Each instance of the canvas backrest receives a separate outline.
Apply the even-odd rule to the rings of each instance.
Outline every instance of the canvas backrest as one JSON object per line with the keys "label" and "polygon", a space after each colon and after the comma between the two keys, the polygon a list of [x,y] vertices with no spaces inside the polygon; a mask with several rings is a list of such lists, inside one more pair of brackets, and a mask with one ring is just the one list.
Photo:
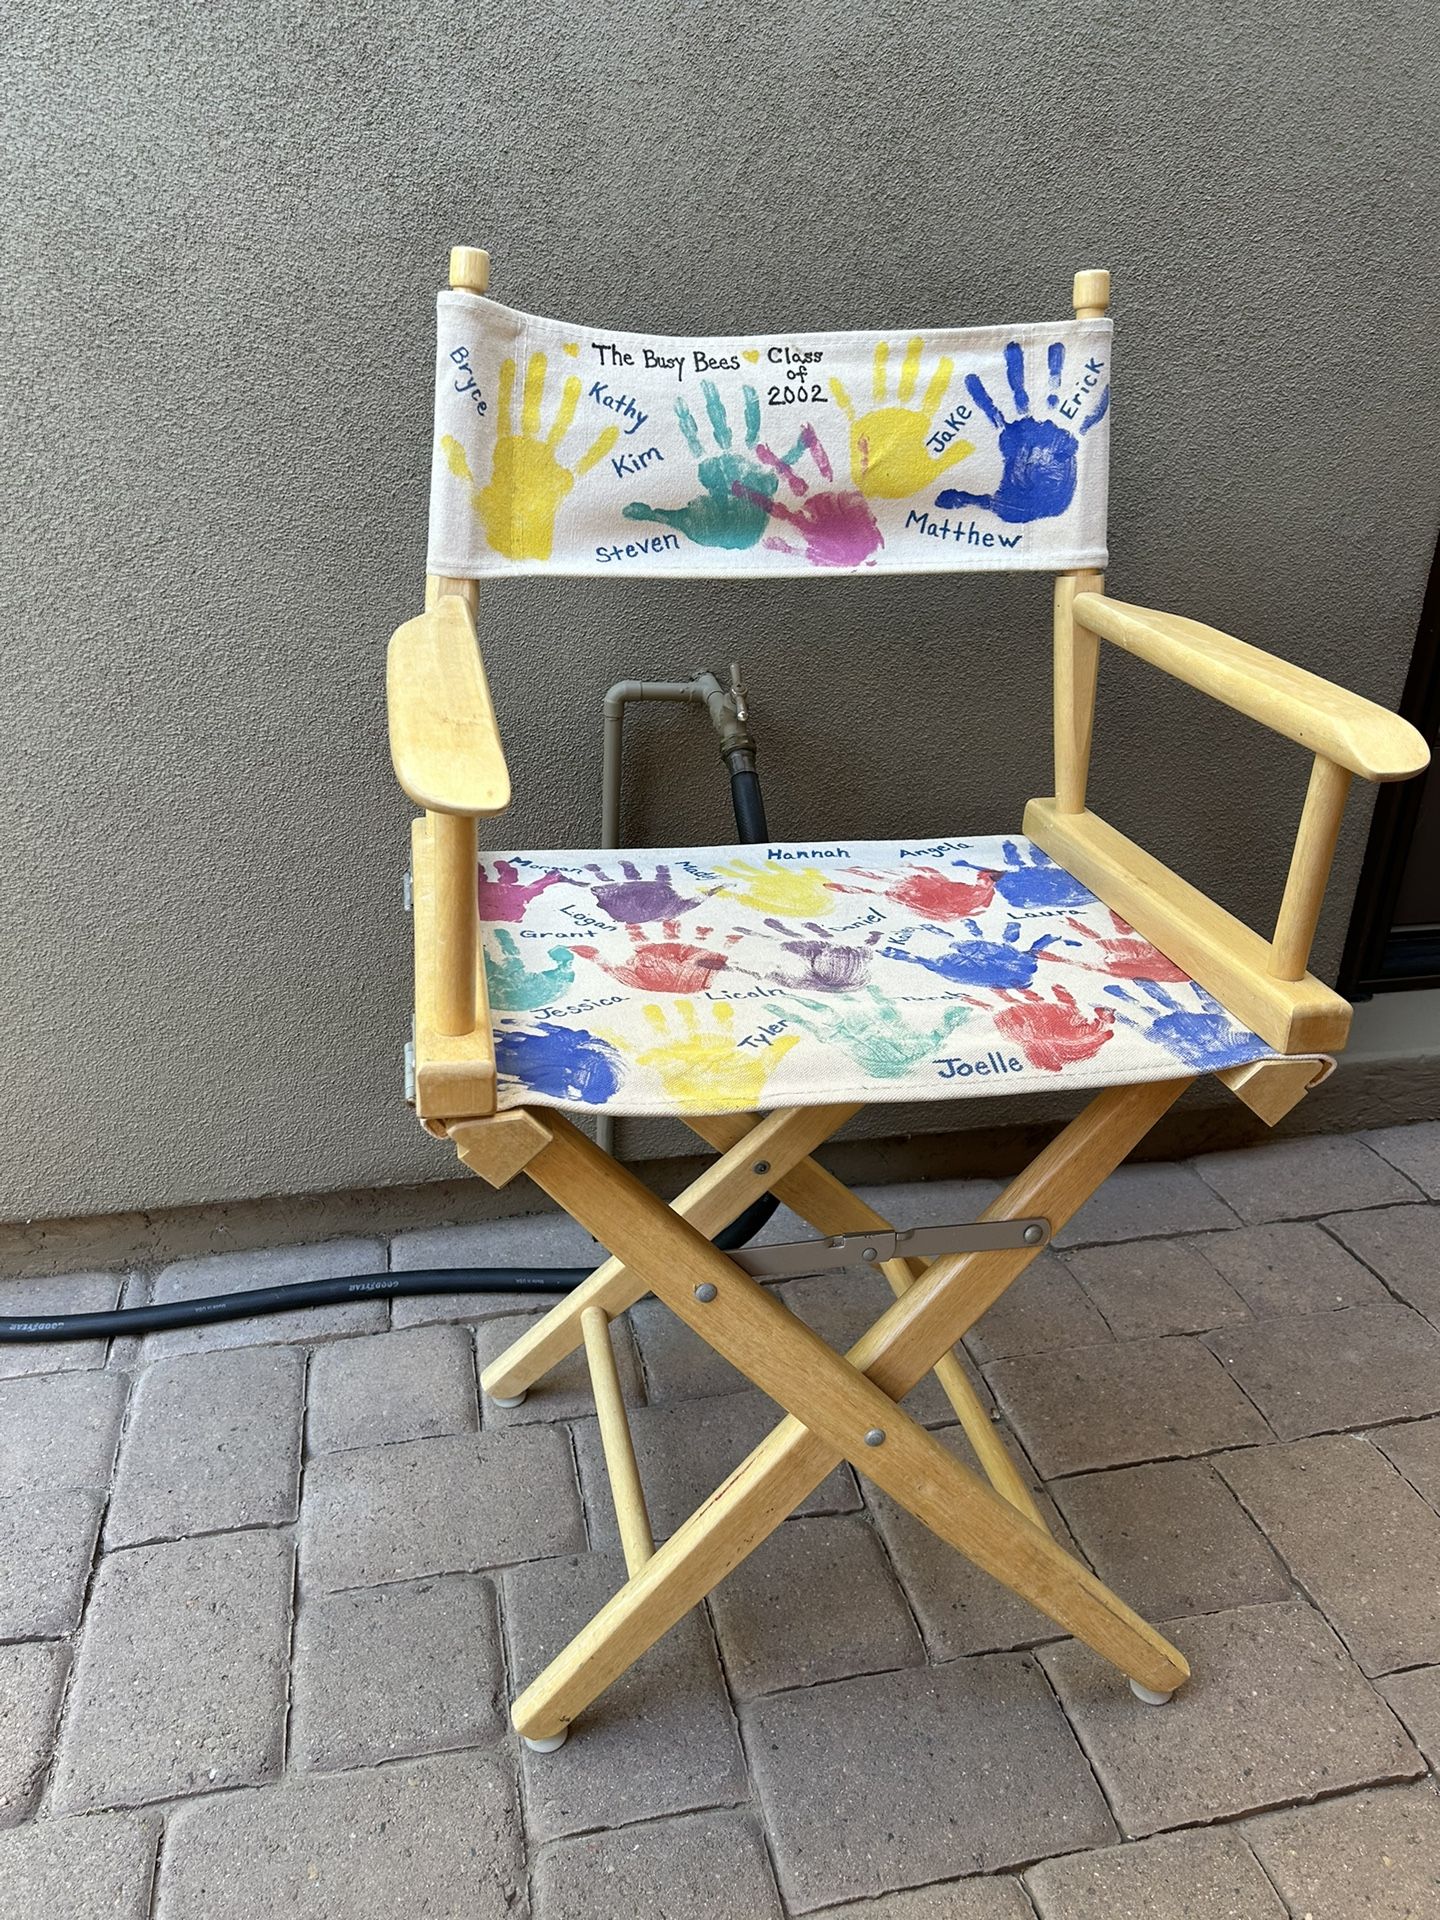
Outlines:
{"label": "canvas backrest", "polygon": [[673,337],[587,327],[519,312],[459,285],[438,294],[437,370],[428,572],[458,578],[524,573],[685,576],[1104,568],[1112,327],[1099,304],[1066,321],[954,329]]}

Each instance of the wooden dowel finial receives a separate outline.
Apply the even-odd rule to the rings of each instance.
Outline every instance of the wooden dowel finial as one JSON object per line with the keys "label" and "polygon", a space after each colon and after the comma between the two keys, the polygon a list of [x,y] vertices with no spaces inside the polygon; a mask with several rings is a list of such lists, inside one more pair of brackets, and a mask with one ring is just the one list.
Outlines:
{"label": "wooden dowel finial", "polygon": [[449,257],[449,283],[452,288],[483,294],[489,289],[490,255],[483,249],[466,246],[456,246],[451,249]]}
{"label": "wooden dowel finial", "polygon": [[1079,271],[1074,277],[1073,290],[1073,305],[1077,318],[1102,318],[1107,313],[1110,299],[1110,273],[1105,268]]}

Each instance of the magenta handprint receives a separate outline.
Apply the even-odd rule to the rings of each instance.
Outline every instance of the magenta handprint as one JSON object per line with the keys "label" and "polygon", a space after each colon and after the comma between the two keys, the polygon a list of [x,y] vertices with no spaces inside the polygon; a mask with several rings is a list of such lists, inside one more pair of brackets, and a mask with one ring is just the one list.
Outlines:
{"label": "magenta handprint", "polygon": [[[863,495],[856,490],[811,491],[811,484],[797,471],[797,461],[807,451],[825,482],[834,482],[833,468],[813,425],[805,425],[789,452],[781,456],[762,444],[755,449],[759,459],[772,469],[801,503],[793,506],[775,497],[747,491],[739,480],[733,489],[772,518],[796,530],[804,558],[815,567],[851,568],[867,563],[883,544],[883,537]],[[771,550],[793,556],[797,549],[788,541],[770,533],[762,543]]]}
{"label": "magenta handprint", "polygon": [[566,877],[561,871],[548,871],[532,882],[522,882],[513,861],[501,859],[494,862],[493,877],[484,864],[480,865],[478,879],[478,911],[481,924],[518,923],[525,919],[530,902],[546,889],[564,881]]}

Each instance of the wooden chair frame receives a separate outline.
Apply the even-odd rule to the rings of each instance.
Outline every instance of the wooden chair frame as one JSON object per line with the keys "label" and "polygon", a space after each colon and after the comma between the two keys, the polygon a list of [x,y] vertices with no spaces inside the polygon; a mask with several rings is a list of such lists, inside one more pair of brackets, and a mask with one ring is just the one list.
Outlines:
{"label": "wooden chair frame", "polygon": [[[533,1748],[553,1749],[582,1710],[748,1555],[844,1459],[971,1560],[1114,1664],[1145,1700],[1167,1699],[1189,1674],[1184,1657],[1050,1537],[1032,1494],[951,1349],[1036,1255],[1032,1247],[882,1263],[896,1300],[849,1353],[841,1357],[709,1238],[769,1191],[825,1235],[890,1226],[813,1159],[814,1152],[859,1109],[845,1105],[688,1120],[719,1157],[668,1207],[557,1111],[496,1108],[494,1054],[477,920],[477,821],[507,806],[510,782],[475,634],[476,582],[432,575],[422,616],[399,628],[390,646],[388,685],[392,757],[403,790],[424,810],[412,841],[416,992],[414,1096],[421,1122],[497,1188],[523,1171],[600,1242],[612,1257],[487,1368],[481,1385],[499,1404],[513,1404],[567,1353],[585,1348],[629,1579],[513,1704],[513,1723]],[[1351,778],[1403,780],[1428,763],[1422,736],[1386,710],[1210,627],[1109,599],[1097,572],[1060,575],[1054,592],[1055,795],[1027,806],[1023,831],[1284,1056],[1338,1050],[1348,1034],[1351,1007],[1306,969]],[[1100,639],[1106,639],[1313,751],[1313,767],[1275,930],[1267,942],[1085,807]],[[608,1321],[651,1292],[784,1411],[774,1431],[664,1544],[654,1547],[608,1332]],[[986,1221],[1042,1215],[1057,1231],[1131,1152],[1192,1081],[1180,1078],[1101,1091],[982,1215]],[[1315,1078],[1314,1058],[1277,1058],[1219,1075],[1269,1125],[1296,1105]],[[934,1370],[986,1476],[974,1473],[897,1404]],[[490,260],[479,248],[453,250],[451,285],[486,291]],[[1091,270],[1075,277],[1076,316],[1104,315],[1110,276]]]}

